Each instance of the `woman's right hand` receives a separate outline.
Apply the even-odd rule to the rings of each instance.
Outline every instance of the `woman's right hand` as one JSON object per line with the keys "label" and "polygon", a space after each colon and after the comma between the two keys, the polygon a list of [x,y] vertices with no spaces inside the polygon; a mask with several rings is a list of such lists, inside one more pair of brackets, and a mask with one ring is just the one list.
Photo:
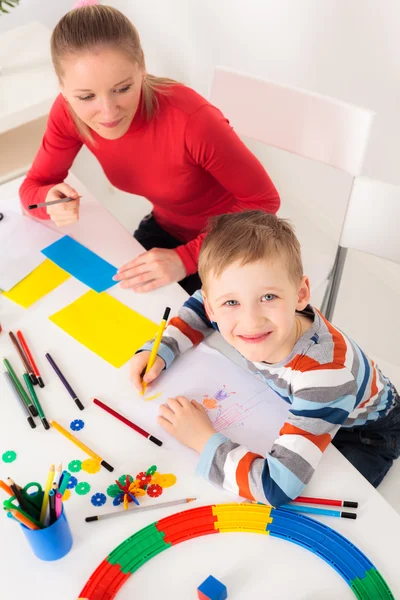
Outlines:
{"label": "woman's right hand", "polygon": [[150,355],[150,351],[143,351],[136,354],[131,361],[130,374],[131,379],[134,385],[139,390],[137,391],[142,392],[142,381],[144,381],[148,384],[156,379],[165,367],[165,362],[161,357],[157,356],[154,364],[150,370],[142,377],[142,372],[146,369]]}
{"label": "woman's right hand", "polygon": [[46,208],[46,211],[52,221],[59,227],[71,225],[79,220],[79,194],[71,187],[68,184],[60,183],[50,189],[47,194],[45,202],[48,202],[68,197],[72,198],[76,198],[76,200],[71,201],[50,206]]}

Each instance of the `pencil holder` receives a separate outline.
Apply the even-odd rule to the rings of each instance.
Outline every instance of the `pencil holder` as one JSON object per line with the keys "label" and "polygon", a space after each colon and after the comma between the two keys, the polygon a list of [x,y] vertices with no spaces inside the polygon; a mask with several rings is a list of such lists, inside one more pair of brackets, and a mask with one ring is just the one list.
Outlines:
{"label": "pencil holder", "polygon": [[28,529],[25,525],[21,524],[21,528],[35,555],[40,559],[46,561],[52,561],[57,560],[63,557],[68,553],[72,546],[73,541],[72,536],[66,516],[63,508],[59,518],[51,525],[45,528],[38,530],[34,530]]}

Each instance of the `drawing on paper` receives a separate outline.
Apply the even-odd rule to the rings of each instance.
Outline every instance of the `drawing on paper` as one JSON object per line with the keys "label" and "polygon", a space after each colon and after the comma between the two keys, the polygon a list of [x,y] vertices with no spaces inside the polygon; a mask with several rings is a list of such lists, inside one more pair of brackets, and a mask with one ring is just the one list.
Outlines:
{"label": "drawing on paper", "polygon": [[226,429],[242,426],[245,420],[252,415],[256,406],[262,402],[262,398],[257,398],[261,392],[259,392],[254,396],[245,402],[241,403],[237,402],[228,407],[224,407],[222,402],[237,393],[227,391],[227,386],[223,385],[216,393],[211,396],[205,394],[203,398],[203,404],[213,425],[218,433]]}

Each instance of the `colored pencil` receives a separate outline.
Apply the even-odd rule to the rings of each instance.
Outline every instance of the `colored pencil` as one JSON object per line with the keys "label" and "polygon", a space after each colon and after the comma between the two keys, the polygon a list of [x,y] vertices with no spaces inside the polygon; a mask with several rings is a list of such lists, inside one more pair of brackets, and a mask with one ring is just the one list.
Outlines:
{"label": "colored pencil", "polygon": [[61,482],[59,486],[59,493],[60,491],[61,495],[64,495],[65,490],[67,489],[68,483],[71,477],[71,475],[68,471],[64,471],[63,474]]}
{"label": "colored pencil", "polygon": [[25,513],[30,514],[30,511],[28,506],[24,499],[20,490],[13,480],[9,477],[7,480],[8,487],[9,486],[13,493],[20,507]]}
{"label": "colored pencil", "polygon": [[357,519],[357,513],[345,512],[320,508],[311,507],[299,505],[285,504],[278,507],[283,509],[298,513],[305,513],[326,516],[336,517],[340,518]]}
{"label": "colored pencil", "polygon": [[59,487],[62,474],[62,463],[59,463],[57,466],[55,473],[55,476],[54,483],[57,484],[57,488]]}
{"label": "colored pencil", "polygon": [[27,357],[27,358],[31,365],[34,373],[37,379],[37,382],[41,388],[45,387],[45,385],[35,362],[26,341],[21,331],[17,330],[17,336],[19,341]]}
{"label": "colored pencil", "polygon": [[297,503],[316,504],[334,506],[341,506],[351,508],[358,508],[358,502],[344,500],[340,500],[320,498],[306,497],[300,496],[292,501]]}
{"label": "colored pencil", "polygon": [[95,404],[119,420],[129,427],[131,428],[141,435],[145,437],[150,441],[159,446],[162,446],[162,441],[152,435],[113,409],[96,398],[93,399],[94,404]]}
{"label": "colored pencil", "polygon": [[0,480],[0,488],[4,490],[9,496],[13,496],[14,495],[12,490],[11,489],[4,481]]}
{"label": "colored pencil", "polygon": [[72,388],[63,374],[49,353],[46,353],[46,357],[61,381],[71,397],[80,410],[85,410],[83,405]]}
{"label": "colored pencil", "polygon": [[42,505],[40,515],[40,521],[42,525],[44,525],[46,516],[47,508],[49,500],[49,494],[54,479],[55,471],[55,467],[53,463],[49,469],[45,487],[44,492]]}
{"label": "colored pencil", "polygon": [[[150,355],[145,371],[145,374],[151,369],[155,362],[157,355],[158,350],[160,345],[163,333],[167,323],[167,321],[171,310],[168,306],[165,310],[163,317],[156,335]],[[144,381],[142,381],[142,390],[141,394],[143,395],[145,392],[148,384]]]}
{"label": "colored pencil", "polygon": [[81,198],[81,196],[76,197],[78,198],[73,198],[67,197],[47,202],[40,203],[38,204],[28,205],[29,210],[46,207],[63,203],[67,203]]}
{"label": "colored pencil", "polygon": [[4,377],[6,380],[14,396],[21,408],[24,413],[31,428],[36,428],[36,423],[35,423],[27,406],[20,395],[16,386],[8,371],[3,372]]}
{"label": "colored pencil", "polygon": [[46,418],[40,403],[33,386],[32,382],[27,373],[26,372],[23,376],[26,385],[29,393],[33,402],[33,403],[37,410],[43,426],[47,431],[50,427],[50,426]]}
{"label": "colored pencil", "polygon": [[20,512],[15,509],[10,509],[8,512],[17,520],[28,528],[32,530],[38,530],[41,528],[40,527]]}
{"label": "colored pencil", "polygon": [[35,385],[37,384],[37,379],[34,373],[31,365],[26,355],[21,347],[18,342],[18,341],[13,332],[9,331],[9,336],[23,364],[27,374],[30,378],[32,383]]}
{"label": "colored pencil", "polygon": [[111,465],[104,460],[79,440],[55,421],[51,421],[51,425],[58,431],[68,439],[80,448],[91,457],[100,462],[101,465],[109,471],[111,472],[115,469]]}
{"label": "colored pencil", "polygon": [[3,362],[15,385],[17,389],[19,394],[24,402],[28,408],[32,416],[35,417],[39,415],[36,408],[31,401],[13,369],[9,361],[4,357]]}
{"label": "colored pencil", "polygon": [[115,517],[132,513],[136,513],[136,514],[151,510],[189,503],[197,499],[195,498],[185,498],[183,499],[175,500],[156,504],[139,508],[132,508],[127,510],[115,512],[108,513],[95,516],[90,516],[85,518],[85,521],[88,522],[96,521]]}

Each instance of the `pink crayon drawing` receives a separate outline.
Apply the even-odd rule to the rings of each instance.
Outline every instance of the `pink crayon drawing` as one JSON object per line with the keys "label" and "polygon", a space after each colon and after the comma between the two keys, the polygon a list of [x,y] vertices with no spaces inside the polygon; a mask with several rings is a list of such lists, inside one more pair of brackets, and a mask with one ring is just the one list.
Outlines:
{"label": "pink crayon drawing", "polygon": [[[217,413],[214,419],[210,413],[209,415],[213,425],[217,432],[230,428],[242,426],[245,419],[251,416],[255,407],[264,400],[256,397],[263,392],[258,392],[257,394],[242,404],[237,402],[229,407],[223,408],[219,405]],[[203,403],[207,409],[207,404],[203,401]],[[209,400],[213,400],[216,398],[211,398]],[[228,394],[228,397],[232,394]]]}

